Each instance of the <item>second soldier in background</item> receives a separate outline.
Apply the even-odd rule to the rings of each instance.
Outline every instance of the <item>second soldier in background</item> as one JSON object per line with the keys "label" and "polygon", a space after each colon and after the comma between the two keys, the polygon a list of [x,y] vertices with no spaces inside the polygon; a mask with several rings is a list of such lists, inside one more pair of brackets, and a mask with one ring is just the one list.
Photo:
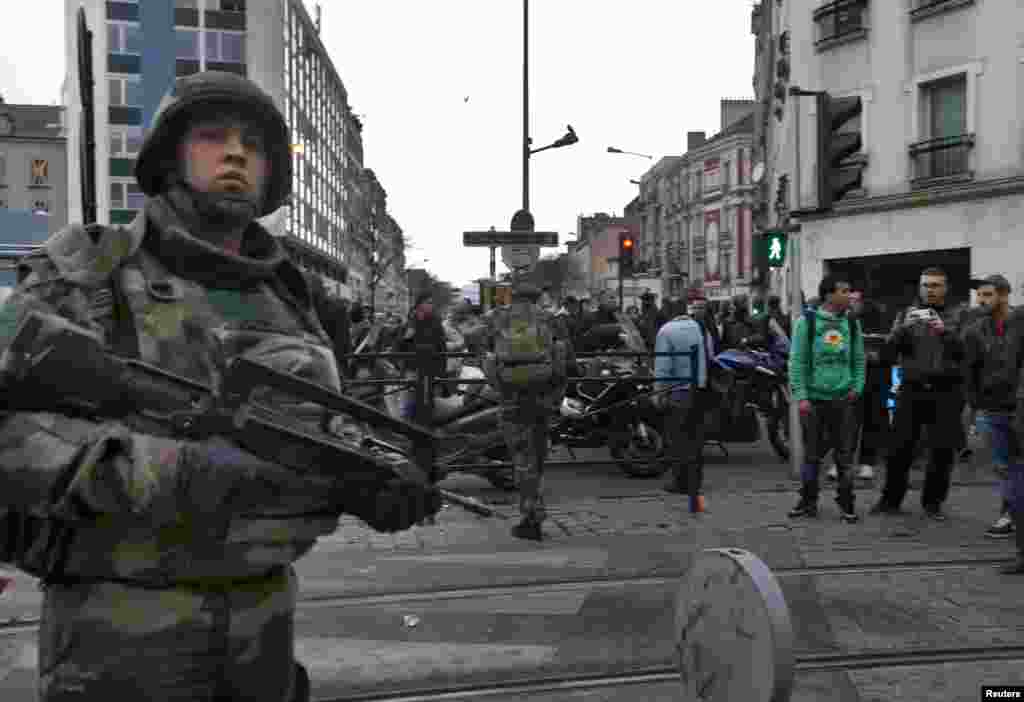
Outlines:
{"label": "second soldier in background", "polygon": [[564,396],[567,382],[568,341],[551,315],[537,307],[542,290],[522,281],[513,288],[512,305],[497,309],[491,319],[490,336],[493,342],[493,351],[485,363],[487,376],[502,395],[501,423],[515,472],[515,482],[519,490],[521,521],[511,531],[517,538],[542,540],[542,524],[546,517],[543,496],[543,470],[548,451],[548,436],[551,420],[556,414]]}

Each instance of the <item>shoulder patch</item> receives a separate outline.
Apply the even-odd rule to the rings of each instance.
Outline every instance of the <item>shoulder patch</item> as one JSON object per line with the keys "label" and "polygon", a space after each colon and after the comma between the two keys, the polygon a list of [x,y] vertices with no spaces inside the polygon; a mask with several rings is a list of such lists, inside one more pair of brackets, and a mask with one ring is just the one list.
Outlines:
{"label": "shoulder patch", "polygon": [[141,215],[131,227],[111,227],[100,225],[71,225],[51,236],[45,244],[46,254],[62,278],[79,285],[90,287],[100,284],[110,276],[121,262],[133,254],[141,244],[144,225]]}

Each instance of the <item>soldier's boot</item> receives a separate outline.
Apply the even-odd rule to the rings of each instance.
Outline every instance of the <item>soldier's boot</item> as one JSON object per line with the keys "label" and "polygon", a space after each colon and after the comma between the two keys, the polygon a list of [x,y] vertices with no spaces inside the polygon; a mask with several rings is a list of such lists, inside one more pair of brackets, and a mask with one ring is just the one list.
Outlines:
{"label": "soldier's boot", "polygon": [[546,517],[543,499],[540,493],[541,487],[541,477],[533,471],[526,470],[519,473],[520,503],[521,522],[512,528],[512,534],[517,538],[539,541],[543,540],[542,524]]}
{"label": "soldier's boot", "polygon": [[543,540],[542,524],[533,517],[529,516],[524,516],[520,523],[514,526],[511,531],[513,536],[520,539],[533,540],[538,542]]}

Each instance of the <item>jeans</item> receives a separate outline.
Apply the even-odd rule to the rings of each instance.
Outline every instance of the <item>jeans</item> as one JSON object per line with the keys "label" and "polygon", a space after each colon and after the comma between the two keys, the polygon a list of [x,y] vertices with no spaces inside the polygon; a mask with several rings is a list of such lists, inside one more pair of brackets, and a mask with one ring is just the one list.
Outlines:
{"label": "jeans", "polygon": [[956,447],[963,432],[962,413],[963,394],[959,385],[951,384],[944,387],[923,386],[917,383],[905,383],[898,398],[892,435],[893,446],[887,460],[886,475],[882,496],[883,505],[892,508],[899,508],[909,488],[909,471],[922,436],[922,429],[927,427],[931,457],[921,494],[922,508],[933,510],[939,508],[948,497]]}
{"label": "jeans", "polygon": [[832,449],[837,470],[837,497],[844,507],[852,511],[854,502],[852,477],[850,471],[856,434],[856,417],[858,405],[845,398],[832,400],[811,400],[812,411],[801,419],[804,437],[805,458],[801,470],[801,497],[808,502],[816,503],[819,495],[819,474],[822,458]]}
{"label": "jeans", "polygon": [[[997,465],[1007,469],[1010,462],[1010,446],[1012,426],[1012,416],[1008,414],[990,412],[983,410],[979,410],[976,419],[977,430],[984,435],[992,452],[993,462]],[[1003,501],[1004,510],[1010,498],[1010,483],[1008,479],[1001,479],[1000,484],[1000,495]]]}
{"label": "jeans", "polygon": [[690,389],[673,392],[668,404],[668,414],[665,427],[668,443],[667,452],[671,459],[671,481],[685,492],[693,496],[700,495],[703,479],[703,449],[705,429],[705,411],[708,406],[707,389]]}

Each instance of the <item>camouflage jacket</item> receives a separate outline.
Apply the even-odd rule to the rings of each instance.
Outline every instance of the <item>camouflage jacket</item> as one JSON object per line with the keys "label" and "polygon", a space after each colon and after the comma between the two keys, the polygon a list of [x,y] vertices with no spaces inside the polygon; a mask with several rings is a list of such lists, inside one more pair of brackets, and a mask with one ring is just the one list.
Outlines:
{"label": "camouflage jacket", "polygon": [[[536,312],[539,323],[548,325],[551,329],[556,342],[554,372],[556,380],[549,393],[545,393],[545,401],[549,400],[553,403],[560,403],[566,389],[568,370],[573,354],[569,331],[563,320],[546,310],[538,309]],[[505,320],[510,313],[510,307],[499,307],[485,315],[483,321],[485,330],[482,335],[485,340],[484,345],[486,352],[484,359],[483,369],[492,386],[497,387],[497,374],[494,353],[495,340],[499,329],[505,325]]]}
{"label": "camouflage jacket", "polygon": [[[213,534],[196,526],[196,515],[211,507],[194,505],[195,496],[183,491],[181,441],[133,423],[91,421],[53,413],[10,413],[0,416],[0,514],[33,513],[33,529],[21,531],[18,544],[6,543],[5,559],[36,575],[49,573],[58,560],[63,575],[169,584],[180,578],[258,577],[307,553],[318,537],[336,529],[338,512],[329,499],[327,478],[295,480],[286,485],[265,485],[261,504],[248,503],[242,511],[215,505],[219,522]],[[57,314],[102,333],[110,347],[216,389],[223,366],[241,354],[338,391],[340,382],[329,339],[315,317],[306,281],[273,237],[255,222],[246,233],[241,254],[233,255],[189,235],[173,209],[158,197],[147,201],[145,212],[128,228],[70,226],[50,238],[42,251],[22,261],[22,280],[0,312],[0,348],[5,346],[21,317],[33,310]],[[321,408],[306,407],[264,395],[257,401],[288,410],[301,421],[323,427]]]}

